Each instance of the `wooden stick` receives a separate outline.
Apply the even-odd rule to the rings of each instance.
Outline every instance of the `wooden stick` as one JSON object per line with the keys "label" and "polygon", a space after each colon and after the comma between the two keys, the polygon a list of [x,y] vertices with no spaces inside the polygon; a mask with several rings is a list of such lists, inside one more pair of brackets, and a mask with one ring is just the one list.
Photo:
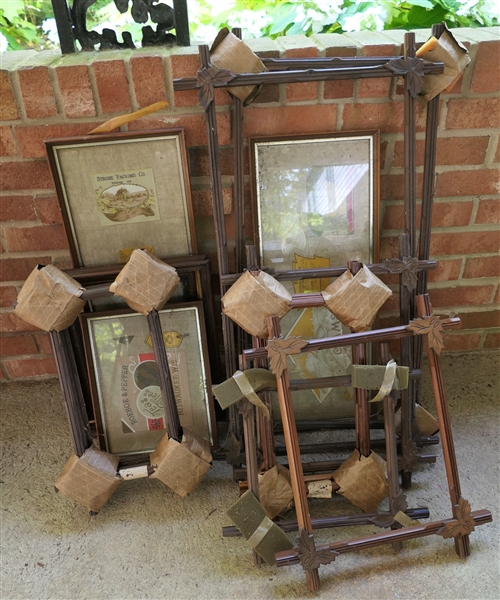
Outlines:
{"label": "wooden stick", "polygon": [[81,457],[85,451],[92,443],[89,424],[86,412],[84,399],[78,375],[76,363],[67,329],[60,332],[53,330],[49,332],[54,353],[54,357],[61,385],[63,398],[67,414],[72,442],[76,456]]}
{"label": "wooden stick", "polygon": [[[439,530],[448,524],[458,524],[457,520],[453,518],[432,522],[427,524],[395,530],[384,533],[380,533],[351,540],[338,542],[316,548],[317,552],[328,550],[342,554],[354,551],[368,549],[376,547],[396,541],[405,541],[437,534]],[[291,549],[293,550],[276,553],[276,563],[278,567],[298,564],[300,562],[298,549]],[[492,522],[492,515],[490,511],[486,510],[478,510],[471,513],[475,526],[479,526]]]}
{"label": "wooden stick", "polygon": [[[368,391],[360,388],[354,388],[356,435],[356,447],[361,455],[368,457],[370,453],[370,414],[368,402]],[[361,343],[352,347],[352,351],[353,365],[366,365],[366,349],[365,345]],[[352,261],[347,264],[350,271],[354,276],[362,267],[362,263],[358,261]]]}
{"label": "wooden stick", "polygon": [[[327,472],[337,470],[345,461],[345,459],[333,459],[335,460],[308,462],[302,463],[302,469],[304,473],[312,473]],[[436,456],[432,453],[419,452],[417,455],[417,462],[424,464],[436,464]],[[246,479],[246,468],[235,468],[233,473],[236,480]],[[398,456],[398,469],[401,469],[400,459]],[[285,468],[289,468],[289,464],[284,464]],[[385,459],[385,455],[382,452],[381,457]]]}
{"label": "wooden stick", "polygon": [[147,319],[150,332],[155,360],[157,364],[159,379],[159,386],[162,394],[165,411],[165,416],[168,434],[171,439],[181,442],[183,434],[175,398],[163,336],[158,310],[154,309],[147,315]]}
{"label": "wooden stick", "polygon": [[163,100],[150,105],[131,113],[110,119],[96,128],[89,132],[89,135],[108,133],[124,125],[140,118],[161,110],[169,106],[169,103],[165,100]]}
{"label": "wooden stick", "polygon": [[[364,525],[368,525],[372,524],[372,519],[385,513],[363,513],[352,515],[342,516],[311,518],[313,529],[320,529],[349,526]],[[411,519],[425,519],[429,518],[429,509],[425,508],[409,508],[405,512]],[[275,523],[286,532],[292,532],[298,530],[297,520],[278,521]],[[227,526],[222,528],[223,537],[241,537],[241,534],[235,526]]]}
{"label": "wooden stick", "polygon": [[[415,335],[413,331],[407,329],[406,325],[395,327],[349,334],[333,337],[306,341],[308,342],[299,352],[302,353],[356,345],[360,343],[381,342],[386,342],[394,340],[401,339]],[[257,348],[245,350],[243,354],[246,362],[252,361],[263,358],[267,358],[267,352],[266,348]],[[448,330],[460,328],[461,324],[460,318],[454,317],[455,318],[442,319],[441,324],[444,330]]]}
{"label": "wooden stick", "polygon": [[[398,498],[400,493],[398,466],[397,447],[394,406],[393,398],[389,395],[383,399],[383,407],[385,431],[386,460],[387,466],[387,475],[389,491],[389,511],[394,515],[398,512],[395,508],[395,502]],[[385,343],[381,345],[381,358],[386,365],[391,358],[390,353],[389,344]],[[402,542],[394,542],[393,547],[396,552],[402,550]]]}
{"label": "wooden stick", "polygon": [[[266,71],[258,73],[239,73],[233,74],[234,78],[227,82],[213,82],[214,88],[222,88],[271,84],[291,83],[336,80],[395,77],[397,76],[384,66],[396,57],[388,57],[381,64],[375,65],[352,66],[336,68],[277,71]],[[196,77],[172,80],[174,91],[183,91],[196,89],[198,81]],[[444,70],[444,64],[424,61],[423,68],[423,74],[441,74]]]}
{"label": "wooden stick", "polygon": [[[450,497],[454,516],[456,519],[458,505],[461,498],[461,488],[449,414],[445,393],[444,384],[439,357],[435,350],[426,343],[426,348],[435,400],[443,453]],[[417,297],[417,305],[419,316],[424,317],[432,315],[432,307],[429,296],[425,294]],[[461,557],[470,556],[469,535],[455,537],[455,547],[457,554]]]}
{"label": "wooden stick", "polygon": [[[266,269],[277,281],[289,281],[320,278],[333,278],[341,276],[348,270],[347,266],[338,266],[334,267],[309,269],[302,269],[282,271],[276,271],[273,269]],[[364,266],[373,273],[379,275],[387,274],[388,270],[385,263],[379,263]],[[432,260],[420,260],[417,267],[418,271],[427,271],[436,269],[436,261]],[[221,280],[224,285],[228,287],[233,284],[241,277],[241,273],[231,274],[221,276]],[[295,294],[291,296],[307,296],[307,294]],[[316,296],[318,292],[310,295]]]}
{"label": "wooden stick", "polygon": [[[288,370],[285,368],[280,376],[276,375],[277,388],[288,458],[296,514],[299,528],[305,530],[307,534],[312,534],[312,527],[307,498],[307,493],[301,461],[298,436],[295,424],[295,418],[289,383]],[[312,591],[318,591],[320,586],[318,568],[306,571],[307,587]],[[267,317],[267,322],[270,339],[281,337],[279,317]]]}

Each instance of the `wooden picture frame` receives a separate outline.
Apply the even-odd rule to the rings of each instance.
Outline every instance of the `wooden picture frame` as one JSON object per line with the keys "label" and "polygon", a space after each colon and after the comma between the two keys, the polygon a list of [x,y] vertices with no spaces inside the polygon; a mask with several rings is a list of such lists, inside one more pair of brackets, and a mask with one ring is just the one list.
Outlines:
{"label": "wooden picture frame", "polygon": [[[147,321],[142,315],[129,310],[120,310],[97,313],[84,313],[80,315],[96,423],[98,444],[100,449],[122,457],[145,454],[153,451],[165,432],[165,418],[150,334]],[[211,390],[211,382],[202,301],[169,305],[159,312],[181,424],[214,445],[217,440],[215,413]]]}
{"label": "wooden picture frame", "polygon": [[71,256],[75,266],[92,267],[118,262],[121,250],[148,247],[158,256],[180,256],[197,253],[197,249],[186,147],[183,128],[166,129],[53,139],[44,141],[69,243]]}
{"label": "wooden picture frame", "polygon": [[[249,142],[255,239],[261,267],[278,271],[325,269],[345,264],[354,257],[366,264],[377,263],[379,259],[380,203],[379,181],[380,137],[378,130],[250,138]],[[329,388],[307,389],[294,392],[295,417],[301,421],[354,417],[352,386]],[[306,340],[345,334],[350,332],[327,308],[310,306],[289,313],[282,318],[281,326],[284,337],[300,336]],[[293,379],[314,379],[324,377],[347,375],[352,362],[351,348],[347,347],[320,355],[292,357],[291,375]],[[300,278],[282,283],[293,294],[320,292],[331,283],[331,278]],[[273,418],[280,420],[277,398],[273,393]]]}
{"label": "wooden picture frame", "polygon": [[[341,265],[355,259],[370,265],[379,261],[380,195],[379,188],[380,136],[378,130],[250,138],[251,187],[254,219],[255,244],[258,248],[261,267],[279,270],[326,268]],[[295,286],[294,293],[305,293],[320,291],[320,280],[304,280]]]}

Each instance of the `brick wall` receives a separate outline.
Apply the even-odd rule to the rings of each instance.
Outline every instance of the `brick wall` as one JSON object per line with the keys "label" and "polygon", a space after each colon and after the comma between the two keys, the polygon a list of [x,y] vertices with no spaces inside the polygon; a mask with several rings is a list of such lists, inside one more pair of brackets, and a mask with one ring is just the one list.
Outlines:
{"label": "brick wall", "polygon": [[[1,379],[48,376],[56,373],[47,336],[16,318],[11,307],[25,278],[36,264],[52,262],[63,268],[70,266],[67,244],[44,152],[44,138],[85,134],[103,120],[166,98],[171,105],[159,114],[130,124],[130,129],[185,126],[200,251],[215,259],[215,240],[212,216],[205,120],[194,91],[173,93],[172,78],[195,75],[198,68],[197,48],[187,48],[87,53],[61,57],[56,51],[4,53],[1,68],[1,182],[0,286]],[[456,36],[470,48],[472,63],[450,93],[442,96],[440,112],[436,190],[431,255],[440,262],[437,270],[430,275],[430,293],[433,304],[441,314],[457,314],[463,319],[463,329],[446,337],[449,351],[471,351],[498,347],[500,342],[498,271],[498,209],[500,149],[498,143],[500,119],[500,36],[497,28],[455,30]],[[245,110],[244,136],[370,129],[382,130],[381,194],[382,259],[395,254],[403,216],[403,108],[400,84],[395,80],[373,79],[360,81],[328,82],[267,86],[253,105]],[[403,32],[363,32],[356,34],[255,40],[248,44],[264,57],[387,55],[400,53]],[[218,123],[229,245],[234,248],[234,218],[231,195],[232,169],[230,98],[224,90],[217,90]],[[418,179],[421,186],[425,109],[419,106],[417,123]],[[251,219],[247,202],[246,232],[251,237]],[[417,42],[427,39],[429,31],[417,31]],[[391,323],[396,314],[388,312],[384,323]]]}

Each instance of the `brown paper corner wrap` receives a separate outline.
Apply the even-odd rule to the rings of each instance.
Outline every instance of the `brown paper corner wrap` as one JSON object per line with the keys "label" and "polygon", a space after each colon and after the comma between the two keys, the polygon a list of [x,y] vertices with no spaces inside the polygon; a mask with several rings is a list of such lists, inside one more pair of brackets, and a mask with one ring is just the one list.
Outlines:
{"label": "brown paper corner wrap", "polygon": [[388,494],[388,488],[386,462],[378,455],[372,451],[368,457],[361,456],[358,450],[355,450],[333,474],[333,478],[340,488],[337,493],[345,497],[365,512],[369,513],[375,511],[380,503]]}
{"label": "brown paper corner wrap", "polygon": [[75,454],[68,461],[55,482],[55,487],[58,492],[84,506],[91,511],[97,513],[104,505],[119,485],[121,481],[117,474],[119,458],[110,454],[100,451],[92,444],[79,459]]}
{"label": "brown paper corner wrap", "polygon": [[19,294],[14,313],[26,322],[48,332],[52,330],[61,331],[70,326],[75,320],[86,302],[80,298],[83,289],[78,282],[61,271],[56,267],[50,264],[46,266],[39,265],[35,267],[26,280]]}
{"label": "brown paper corner wrap", "polygon": [[451,31],[445,26],[445,30],[440,37],[435,48],[424,54],[422,58],[429,62],[444,62],[444,70],[442,74],[434,75],[427,75],[423,77],[421,95],[425,101],[429,101],[442,92],[456,80],[471,61],[467,48],[460,43],[453,35]]}
{"label": "brown paper corner wrap", "polygon": [[[210,60],[212,65],[218,68],[227,69],[232,73],[257,73],[267,70],[259,57],[241,40],[233,34],[225,27],[218,34],[210,50]],[[239,86],[226,88],[229,93],[237,97],[244,102],[245,106],[249,105],[257,95],[260,90],[261,86]]]}
{"label": "brown paper corner wrap", "polygon": [[168,438],[167,434],[163,436],[155,450],[150,456],[150,463],[156,469],[150,477],[159,479],[173,491],[181,497],[185,497],[196,489],[211,465],[212,458],[208,442],[196,438],[191,432],[184,430],[184,435],[181,443]]}
{"label": "brown paper corner wrap", "polygon": [[293,495],[290,474],[287,468],[280,464],[277,464],[262,475],[259,475],[259,494],[260,502],[268,518],[272,519],[289,509],[293,501]]}
{"label": "brown paper corner wrap", "polygon": [[247,271],[235,282],[222,298],[223,312],[249,334],[267,339],[268,335],[266,320],[267,316],[276,316],[281,317],[289,312],[292,298],[287,289],[270,275],[260,270],[256,276]]}
{"label": "brown paper corner wrap", "polygon": [[350,327],[356,332],[369,330],[379,309],[392,294],[391,290],[364,265],[353,277],[349,269],[322,292],[327,308],[345,325]]}
{"label": "brown paper corner wrap", "polygon": [[[419,430],[421,436],[430,436],[439,432],[439,424],[436,418],[419,404],[415,404],[415,417]],[[399,408],[395,415],[395,426],[396,432],[399,436],[401,433],[401,411]]]}
{"label": "brown paper corner wrap", "polygon": [[180,280],[175,269],[162,261],[145,250],[135,249],[130,258],[109,288],[114,294],[123,298],[132,309],[145,315],[149,314],[153,309],[160,310],[178,286]]}
{"label": "brown paper corner wrap", "polygon": [[270,565],[275,565],[275,553],[293,548],[293,544],[282,529],[277,524],[273,523],[265,513],[263,508],[253,493],[249,490],[242,495],[226,512],[247,542],[255,551],[260,556]]}

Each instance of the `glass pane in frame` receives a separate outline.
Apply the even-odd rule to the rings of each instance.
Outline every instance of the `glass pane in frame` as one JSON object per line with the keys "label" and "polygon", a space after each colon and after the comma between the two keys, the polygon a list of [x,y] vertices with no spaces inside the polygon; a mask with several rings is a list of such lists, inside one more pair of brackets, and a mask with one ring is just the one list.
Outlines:
{"label": "glass pane in frame", "polygon": [[[376,130],[312,136],[284,136],[277,138],[261,138],[250,140],[253,175],[253,195],[257,237],[256,244],[259,249],[261,266],[281,271],[324,268],[344,265],[350,260],[360,260],[368,265],[379,260],[379,135]],[[332,388],[293,392],[295,415],[298,420],[350,417],[354,414],[352,388]],[[290,311],[281,321],[283,336],[288,337],[300,335],[305,340],[350,333],[326,308],[317,307]],[[351,349],[347,347],[318,353],[309,353],[288,358],[291,379],[302,379],[346,375],[352,362]],[[320,292],[333,281],[328,278],[313,278],[281,283],[292,293]],[[273,411],[275,418],[279,419],[279,408],[274,400]]]}
{"label": "glass pane in frame", "polygon": [[[158,376],[146,318],[140,313],[121,313],[84,316],[89,342],[90,355],[87,359],[93,370],[93,397],[100,445],[107,451],[116,455],[142,454],[153,451],[165,432],[164,411],[158,381]],[[181,425],[213,444],[209,366],[207,360],[205,335],[202,326],[201,303],[180,304],[159,312]]]}
{"label": "glass pane in frame", "polygon": [[195,231],[184,137],[182,129],[131,133],[121,133],[104,136],[90,136],[46,141],[48,155],[75,265],[88,267],[110,264],[119,261],[121,249],[151,247],[157,256],[181,256],[196,253]]}

